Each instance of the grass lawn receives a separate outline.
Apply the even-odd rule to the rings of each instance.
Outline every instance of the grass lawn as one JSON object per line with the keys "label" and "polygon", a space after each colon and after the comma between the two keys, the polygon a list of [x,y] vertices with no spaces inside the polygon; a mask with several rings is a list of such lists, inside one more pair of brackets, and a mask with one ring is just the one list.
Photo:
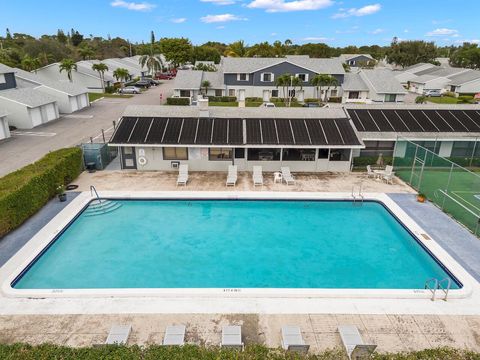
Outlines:
{"label": "grass lawn", "polygon": [[103,97],[108,98],[130,98],[134,96],[132,95],[125,95],[115,94],[97,93],[88,93],[89,99],[90,102],[94,101]]}
{"label": "grass lawn", "polygon": [[443,97],[426,97],[426,101],[438,104],[469,104],[462,101],[461,101],[457,98],[445,96],[441,96]]}
{"label": "grass lawn", "polygon": [[229,107],[238,107],[238,102],[209,102],[208,106],[212,106]]}

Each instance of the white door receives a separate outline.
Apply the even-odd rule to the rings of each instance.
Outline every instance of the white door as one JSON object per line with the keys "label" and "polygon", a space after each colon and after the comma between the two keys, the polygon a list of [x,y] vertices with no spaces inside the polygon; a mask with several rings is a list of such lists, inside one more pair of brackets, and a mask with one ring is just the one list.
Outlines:
{"label": "white door", "polygon": [[304,100],[304,90],[299,90],[296,95],[297,95],[297,98],[298,102],[303,102]]}
{"label": "white door", "polygon": [[53,120],[57,118],[57,114],[55,106],[55,104],[53,103],[46,105],[47,121],[49,121]]}
{"label": "white door", "polygon": [[33,128],[42,124],[42,115],[40,106],[35,108],[33,108],[29,109],[30,117],[32,124]]}
{"label": "white door", "polygon": [[269,102],[270,100],[270,91],[268,90],[263,90],[263,101],[265,102]]}
{"label": "white door", "polygon": [[80,108],[84,108],[88,106],[88,95],[86,94],[81,94],[83,95],[79,95],[80,103]]}
{"label": "white door", "polygon": [[239,90],[239,94],[238,101],[245,101],[245,89],[239,89],[238,92]]}
{"label": "white door", "polygon": [[78,104],[77,97],[75,96],[70,96],[69,99],[71,112],[74,112],[78,110]]}

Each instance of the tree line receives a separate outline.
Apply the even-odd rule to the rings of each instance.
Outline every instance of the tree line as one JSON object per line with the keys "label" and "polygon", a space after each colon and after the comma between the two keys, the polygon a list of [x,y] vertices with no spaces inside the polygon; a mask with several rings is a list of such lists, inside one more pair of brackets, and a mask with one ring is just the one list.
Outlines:
{"label": "tree line", "polygon": [[151,54],[163,54],[168,62],[175,66],[198,61],[212,61],[219,64],[221,56],[238,57],[283,57],[287,55],[307,55],[313,58],[325,58],[336,57],[342,54],[370,54],[377,60],[385,60],[389,63],[403,68],[421,62],[436,63],[437,57],[450,57],[451,65],[476,69],[480,69],[480,49],[477,44],[466,43],[458,46],[439,47],[434,42],[418,41],[400,41],[395,38],[389,46],[372,45],[368,46],[360,46],[332,47],[324,43],[295,44],[290,40],[270,42],[262,42],[251,45],[246,44],[242,39],[228,44],[220,42],[210,41],[200,45],[195,45],[187,38],[161,38],[157,40],[152,30],[150,42],[144,43],[132,43],[120,37],[98,37],[91,34],[87,36],[72,28],[69,32],[59,29],[55,35],[43,35],[38,38],[22,33],[12,33],[7,28],[4,36],[0,36],[0,62],[9,66],[22,68],[27,71],[31,71],[54,62],[60,62],[66,59],[75,61],[93,59],[101,59],[139,55],[149,55],[152,62]]}

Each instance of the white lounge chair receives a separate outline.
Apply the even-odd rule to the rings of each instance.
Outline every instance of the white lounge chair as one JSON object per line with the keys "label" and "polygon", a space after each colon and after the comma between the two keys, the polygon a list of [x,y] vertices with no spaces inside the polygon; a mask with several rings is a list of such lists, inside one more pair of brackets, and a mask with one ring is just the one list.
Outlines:
{"label": "white lounge chair", "polygon": [[348,356],[352,360],[357,360],[369,358],[376,349],[377,345],[365,344],[359,332],[357,327],[353,325],[344,325],[337,328],[339,332],[344,346]]}
{"label": "white lounge chair", "polygon": [[265,185],[264,184],[263,180],[262,167],[260,166],[253,166],[253,183],[254,187],[258,185],[261,186]]}
{"label": "white lounge chair", "polygon": [[239,350],[243,350],[244,346],[241,335],[241,326],[223,326],[222,329],[222,341],[221,346],[227,348],[231,348]]}
{"label": "white lounge chair", "polygon": [[281,167],[282,178],[286,183],[287,185],[294,184],[295,184],[295,180],[293,175],[291,174],[290,169],[289,167]]}
{"label": "white lounge chair", "polygon": [[283,326],[281,332],[282,330],[282,346],[285,350],[298,352],[303,353],[307,353],[309,349],[310,345],[306,345],[301,334],[300,327],[296,326]]}
{"label": "white lounge chair", "polygon": [[174,325],[172,326],[167,326],[166,328],[165,335],[163,341],[163,345],[166,346],[180,346],[184,345],[185,341],[185,337],[186,327],[185,325]]}
{"label": "white lounge chair", "polygon": [[237,181],[237,166],[235,165],[229,165],[228,169],[228,173],[226,182],[226,186],[235,186]]}
{"label": "white lounge chair", "polygon": [[372,170],[370,165],[367,165],[367,177],[370,178],[370,177],[374,178],[378,175]]}
{"label": "white lounge chair", "polygon": [[385,182],[389,184],[393,183],[394,172],[393,171],[393,166],[389,166],[391,165],[387,166],[386,167],[385,171],[383,174],[382,178]]}
{"label": "white lounge chair", "polygon": [[115,325],[113,326],[112,326],[105,342],[105,344],[110,345],[124,345],[127,343],[132,327],[131,325]]}
{"label": "white lounge chair", "polygon": [[177,187],[178,185],[182,185],[186,186],[188,181],[189,176],[188,173],[188,165],[184,164],[186,165],[180,165],[179,167],[179,171],[177,181]]}

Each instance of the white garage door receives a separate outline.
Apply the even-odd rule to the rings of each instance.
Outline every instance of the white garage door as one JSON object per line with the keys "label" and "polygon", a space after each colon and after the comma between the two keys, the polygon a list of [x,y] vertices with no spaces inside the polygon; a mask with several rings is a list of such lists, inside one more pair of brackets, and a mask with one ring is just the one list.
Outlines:
{"label": "white garage door", "polygon": [[46,105],[47,121],[49,121],[53,120],[57,118],[57,113],[55,108],[55,104],[51,103]]}
{"label": "white garage door", "polygon": [[70,96],[69,98],[71,111],[74,112],[78,110],[78,104],[77,97],[75,96]]}
{"label": "white garage door", "polygon": [[80,100],[79,105],[80,103],[80,108],[83,108],[88,106],[88,95],[86,94],[81,94],[83,95],[79,95],[78,97]]}
{"label": "white garage door", "polygon": [[38,126],[42,124],[42,115],[40,107],[35,107],[37,108],[33,108],[29,109],[30,117],[33,127],[34,127]]}

